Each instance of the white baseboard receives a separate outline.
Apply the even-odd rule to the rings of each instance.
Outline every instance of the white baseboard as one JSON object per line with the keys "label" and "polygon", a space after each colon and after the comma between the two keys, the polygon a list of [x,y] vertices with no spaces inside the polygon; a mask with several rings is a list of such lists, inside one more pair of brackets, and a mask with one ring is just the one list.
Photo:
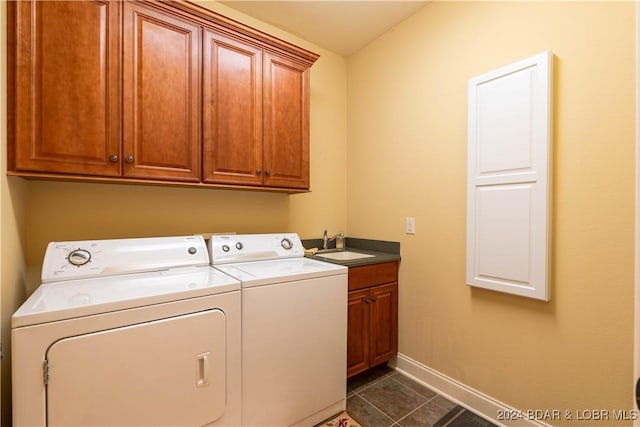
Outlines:
{"label": "white baseboard", "polygon": [[511,427],[529,426],[534,427],[551,427],[551,425],[544,422],[543,419],[552,420],[554,414],[536,413],[529,413],[519,410],[482,393],[402,354],[398,354],[395,365],[397,370],[430,388],[452,401],[489,420],[498,426]]}

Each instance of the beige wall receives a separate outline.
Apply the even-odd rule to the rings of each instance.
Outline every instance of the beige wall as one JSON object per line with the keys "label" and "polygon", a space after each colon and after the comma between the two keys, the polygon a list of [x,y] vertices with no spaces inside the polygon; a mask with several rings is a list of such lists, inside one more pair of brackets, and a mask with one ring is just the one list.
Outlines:
{"label": "beige wall", "polygon": [[[204,232],[267,232],[296,231],[304,238],[320,237],[323,229],[346,230],[346,59],[213,2],[200,2],[215,10],[320,54],[311,71],[311,192],[297,195],[252,191],[200,189],[151,186],[34,181],[6,177],[6,114],[4,108],[0,114],[2,170],[0,177],[0,205],[2,216],[0,245],[2,282],[2,342],[7,351],[10,331],[10,316],[39,283],[40,268],[47,242],[57,240],[94,239],[185,234]],[[5,359],[2,365],[2,425],[10,426],[10,377],[9,360]],[[3,38],[0,48],[2,70],[0,100],[4,105],[6,99],[4,66],[6,62],[6,43]],[[5,19],[5,2],[0,2],[0,18]],[[0,27],[5,37],[4,22]]]}
{"label": "beige wall", "polygon": [[149,186],[97,184],[36,181],[28,182],[29,192],[27,208],[26,254],[29,271],[27,289],[30,293],[37,286],[43,254],[48,241],[132,237],[184,234],[204,232],[263,232],[296,231],[303,237],[320,237],[324,228],[344,229],[346,224],[346,66],[345,59],[238,13],[219,4],[208,2],[200,3],[321,54],[320,59],[314,64],[311,74],[311,193],[296,195],[269,192],[201,189]]}
{"label": "beige wall", "polygon": [[[483,393],[520,409],[630,409],[632,404],[634,178],[635,2],[434,2],[352,57],[348,61],[348,234],[402,241],[400,296],[400,352]],[[465,286],[466,145],[467,79],[549,49],[555,54],[553,136],[554,175],[551,303],[546,303]],[[404,236],[404,217],[416,217],[416,236]]]}
{"label": "beige wall", "polygon": [[1,327],[0,334],[4,355],[1,366],[0,375],[1,391],[0,424],[7,427],[11,425],[11,410],[10,406],[11,384],[11,362],[10,319],[12,314],[25,299],[25,265],[24,248],[25,212],[27,189],[26,183],[20,179],[6,177],[6,143],[7,131],[6,108],[6,31],[6,2],[0,2],[0,37],[0,195],[0,323]]}
{"label": "beige wall", "polygon": [[[628,408],[631,404],[632,373],[634,110],[634,2],[599,3],[435,2],[347,61],[338,56],[215,3],[205,3],[214,9],[322,54],[311,73],[311,193],[290,196],[263,192],[33,181],[5,177],[5,111],[0,112],[0,209],[1,330],[5,347],[9,332],[9,318],[27,291],[35,288],[44,249],[49,240],[163,235],[215,231],[261,232],[293,230],[305,237],[318,237],[323,229],[347,231],[349,235],[401,241],[400,352],[493,397],[522,409],[567,409]],[[466,82],[471,77],[550,48],[556,55],[554,114],[554,183],[552,301],[544,303],[464,286],[466,142]],[[8,365],[6,358],[2,365],[2,425],[9,426]],[[404,217],[416,217],[417,235],[404,236]],[[3,86],[6,48],[3,40],[0,44]],[[0,24],[4,23],[5,3],[0,1]],[[0,92],[0,103],[6,102],[4,86]]]}

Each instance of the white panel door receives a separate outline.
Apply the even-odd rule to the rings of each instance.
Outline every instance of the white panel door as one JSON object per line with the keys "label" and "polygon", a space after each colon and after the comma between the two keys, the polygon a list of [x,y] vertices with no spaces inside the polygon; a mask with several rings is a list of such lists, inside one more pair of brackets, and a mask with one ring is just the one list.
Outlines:
{"label": "white panel door", "polygon": [[48,426],[201,426],[211,423],[224,413],[226,402],[225,368],[226,352],[225,315],[221,310],[208,310],[200,312],[62,339],[51,346],[47,353],[48,368],[47,403]]}
{"label": "white panel door", "polygon": [[467,251],[466,284],[549,301],[548,267],[549,251],[550,173],[551,97],[551,53],[547,51],[538,55],[469,80],[467,220]]}

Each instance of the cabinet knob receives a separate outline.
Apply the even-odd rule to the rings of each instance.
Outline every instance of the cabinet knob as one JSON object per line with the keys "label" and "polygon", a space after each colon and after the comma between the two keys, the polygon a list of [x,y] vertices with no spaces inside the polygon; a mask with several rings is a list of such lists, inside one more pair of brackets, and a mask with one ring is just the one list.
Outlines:
{"label": "cabinet knob", "polygon": [[364,303],[369,304],[370,301],[369,298],[365,298],[364,301]]}
{"label": "cabinet knob", "polygon": [[126,163],[133,163],[134,161],[134,157],[130,155],[126,157],[125,160]]}
{"label": "cabinet knob", "polygon": [[374,302],[378,301],[377,300],[377,297],[373,296],[372,298],[371,296],[371,301]]}
{"label": "cabinet knob", "polygon": [[118,162],[119,158],[120,157],[114,154],[113,154],[109,157],[109,161],[114,163],[117,162]]}
{"label": "cabinet knob", "polygon": [[256,172],[257,175],[260,176],[261,176],[262,172],[261,168],[260,170],[259,168]]}
{"label": "cabinet knob", "polygon": [[270,170],[266,170],[265,173],[265,174],[268,178],[271,174],[271,171]]}

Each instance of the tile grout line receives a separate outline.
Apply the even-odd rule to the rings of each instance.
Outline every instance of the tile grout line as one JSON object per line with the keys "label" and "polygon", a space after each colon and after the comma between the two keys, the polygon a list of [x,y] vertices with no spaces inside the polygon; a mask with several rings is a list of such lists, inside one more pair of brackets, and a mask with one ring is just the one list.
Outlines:
{"label": "tile grout line", "polygon": [[428,400],[423,403],[395,422],[399,425],[401,426],[400,422],[421,408],[426,405],[431,401],[429,400]]}
{"label": "tile grout line", "polygon": [[[432,398],[428,398],[419,393],[408,386],[391,378],[397,374],[395,371],[393,375],[389,375],[385,374],[360,391],[354,393],[358,396],[393,422],[392,426],[398,424],[401,420],[405,418],[414,412],[421,407],[425,405],[439,395],[437,392]],[[359,393],[366,391],[371,387],[387,379],[390,379],[395,383],[408,390],[412,393],[420,398],[424,398],[428,400],[426,400],[411,410],[406,414],[400,417],[397,421],[373,403],[368,400],[362,395]],[[435,403],[433,404],[440,408],[445,409]]]}
{"label": "tile grout line", "polygon": [[361,395],[356,393],[358,396],[359,397],[369,405],[373,407],[373,408],[377,410],[381,413],[387,418],[392,421],[392,425],[398,422],[391,417],[385,412],[381,410],[381,409]]}
{"label": "tile grout line", "polygon": [[[401,426],[400,422],[430,402],[435,406],[447,412],[450,410],[436,403],[435,400],[438,397],[445,397],[427,387],[427,389],[435,394],[429,398],[428,398],[412,388],[394,379],[394,376],[401,375],[395,371],[390,374],[384,374],[374,380],[370,383],[368,383],[355,391],[352,391],[352,395],[356,395],[369,405],[384,415],[387,419],[391,420],[392,423],[390,427]],[[387,379],[391,379],[395,383],[401,386],[420,398],[425,398],[426,400],[414,408],[397,420],[396,420],[373,403],[364,397],[361,393],[365,392],[375,385]]]}
{"label": "tile grout line", "polygon": [[[401,422],[416,412],[430,403],[435,407],[445,412],[436,422],[440,420],[450,412],[456,405],[454,402],[450,402],[446,397],[428,387],[423,387],[431,393],[433,393],[432,397],[427,397],[426,395],[406,384],[396,379],[404,377],[398,371],[392,371],[387,373],[383,373],[378,377],[373,378],[370,382],[365,383],[358,388],[351,391],[349,398],[357,396],[369,407],[382,414],[385,419],[390,422],[389,427],[402,427]],[[370,401],[363,395],[373,387],[381,383],[390,378],[395,385],[400,385],[402,390],[410,390],[410,394],[426,400],[418,405],[407,413],[396,420],[386,412]],[[437,403],[438,398],[444,399],[445,402],[449,402],[454,405],[450,408],[442,404]],[[462,406],[462,411],[456,415],[453,419],[458,417],[467,409]],[[361,423],[365,427],[371,427],[365,425]]]}
{"label": "tile grout line", "polygon": [[[436,397],[441,397],[450,402],[447,398],[443,396],[439,393],[427,387],[426,388],[435,394],[431,397],[427,399],[426,403],[430,402],[437,407],[446,411],[450,411],[453,407],[448,409],[445,407],[435,402]],[[426,397],[410,387],[398,381],[394,380],[397,383],[409,389],[415,393],[422,397]]]}
{"label": "tile grout line", "polygon": [[389,377],[387,374],[383,374],[379,377],[378,377],[371,381],[353,390],[352,389],[352,393],[357,394],[368,389],[374,385],[380,382]]}

